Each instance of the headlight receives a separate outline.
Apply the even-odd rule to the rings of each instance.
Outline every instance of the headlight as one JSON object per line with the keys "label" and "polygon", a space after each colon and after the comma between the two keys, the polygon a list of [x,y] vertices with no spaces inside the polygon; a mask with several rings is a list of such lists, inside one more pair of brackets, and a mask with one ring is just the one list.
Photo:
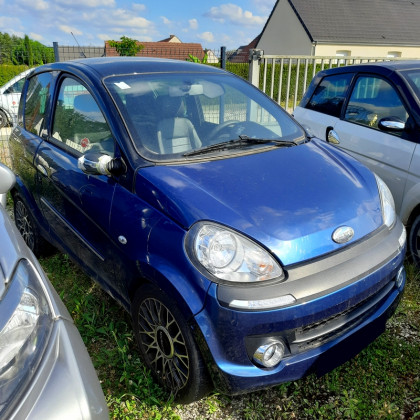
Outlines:
{"label": "headlight", "polygon": [[195,225],[191,230],[188,235],[186,247],[189,255],[194,263],[198,263],[215,277],[223,281],[232,282],[241,282],[245,283],[262,281],[274,279],[283,279],[284,275],[283,270],[270,254],[260,246],[243,236],[225,227],[211,223],[203,222]]}
{"label": "headlight", "polygon": [[391,228],[394,224],[396,220],[395,206],[393,197],[391,192],[388,187],[385,183],[380,177],[375,174],[376,179],[381,200],[382,212],[383,220],[384,224]]}
{"label": "headlight", "polygon": [[18,265],[5,295],[0,302],[0,418],[4,408],[8,406],[11,400],[18,397],[17,395],[32,377],[46,347],[53,323],[50,307],[46,298],[37,273],[27,260],[21,260]]}

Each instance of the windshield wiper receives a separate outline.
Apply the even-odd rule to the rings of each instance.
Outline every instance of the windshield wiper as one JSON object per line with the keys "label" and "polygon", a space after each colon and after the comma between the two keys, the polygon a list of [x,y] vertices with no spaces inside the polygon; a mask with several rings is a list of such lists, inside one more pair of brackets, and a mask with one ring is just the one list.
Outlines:
{"label": "windshield wiper", "polygon": [[225,150],[239,147],[249,145],[268,144],[272,144],[278,147],[286,147],[295,146],[300,144],[294,141],[290,141],[274,139],[252,138],[245,135],[240,135],[239,138],[207,146],[200,149],[196,149],[185,153],[182,155],[186,157],[209,153],[216,151]]}

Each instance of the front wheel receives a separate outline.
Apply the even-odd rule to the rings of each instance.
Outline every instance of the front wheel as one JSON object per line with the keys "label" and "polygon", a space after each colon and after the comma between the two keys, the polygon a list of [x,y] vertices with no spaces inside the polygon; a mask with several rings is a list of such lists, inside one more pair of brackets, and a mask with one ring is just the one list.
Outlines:
{"label": "front wheel", "polygon": [[140,288],[133,302],[133,321],[135,334],[142,358],[158,382],[181,403],[188,403],[199,400],[208,392],[208,376],[200,353],[197,347],[188,324],[175,302],[171,299],[161,290],[155,286],[149,284]]}
{"label": "front wheel", "polygon": [[408,248],[409,255],[412,260],[416,265],[416,266],[420,268],[420,216],[417,216],[412,225],[409,232],[408,244]]}

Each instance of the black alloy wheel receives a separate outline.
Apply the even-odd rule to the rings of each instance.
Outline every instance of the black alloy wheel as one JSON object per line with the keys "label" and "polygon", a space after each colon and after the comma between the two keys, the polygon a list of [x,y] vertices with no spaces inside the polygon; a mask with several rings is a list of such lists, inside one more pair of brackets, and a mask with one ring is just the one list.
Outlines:
{"label": "black alloy wheel", "polygon": [[139,290],[134,301],[133,310],[134,329],[141,355],[145,363],[159,383],[180,402],[187,403],[198,400],[208,392],[208,380],[204,364],[189,327],[177,306],[163,291],[152,285],[145,285]]}

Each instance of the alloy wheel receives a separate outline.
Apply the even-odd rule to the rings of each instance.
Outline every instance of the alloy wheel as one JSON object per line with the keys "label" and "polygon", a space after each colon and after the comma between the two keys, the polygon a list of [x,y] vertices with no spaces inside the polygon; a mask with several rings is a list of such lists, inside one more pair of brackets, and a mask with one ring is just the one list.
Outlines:
{"label": "alloy wheel", "polygon": [[181,389],[187,384],[190,373],[190,365],[189,356],[185,339],[179,326],[172,313],[163,303],[153,298],[149,298],[142,301],[139,308],[139,315],[138,319],[140,336],[145,354],[151,367],[162,381],[165,386],[175,392]]}

